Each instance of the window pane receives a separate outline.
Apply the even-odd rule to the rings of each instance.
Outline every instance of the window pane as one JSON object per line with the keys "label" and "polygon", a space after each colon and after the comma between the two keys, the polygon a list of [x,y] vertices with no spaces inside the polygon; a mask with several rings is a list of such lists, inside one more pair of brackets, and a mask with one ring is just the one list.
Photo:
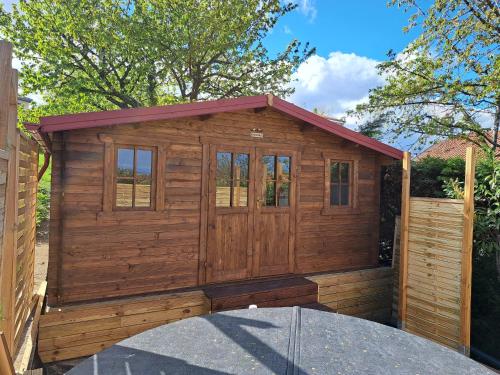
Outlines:
{"label": "window pane", "polygon": [[278,179],[288,181],[290,178],[290,157],[284,156],[279,156],[278,159]]}
{"label": "window pane", "polygon": [[340,171],[341,179],[341,183],[349,183],[349,164],[347,163],[340,163],[341,170]]}
{"label": "window pane", "polygon": [[266,187],[264,200],[263,205],[266,206],[275,206],[276,204],[275,187],[276,183],[272,181],[270,181],[266,183]]}
{"label": "window pane", "polygon": [[144,178],[138,178],[136,182],[135,191],[135,207],[151,207],[151,180]]}
{"label": "window pane", "polygon": [[330,182],[333,183],[338,183],[339,181],[339,163],[337,162],[331,162],[330,167]]}
{"label": "window pane", "polygon": [[341,185],[341,195],[340,200],[341,200],[340,204],[345,206],[349,205],[349,186],[348,184],[345,184]]}
{"label": "window pane", "polygon": [[118,178],[116,188],[116,207],[132,207],[133,183],[133,179]]}
{"label": "window pane", "polygon": [[275,178],[275,156],[269,156],[269,155],[263,157],[264,171],[264,175],[268,178],[266,179],[274,180]]}
{"label": "window pane", "polygon": [[123,148],[119,148],[117,155],[117,177],[133,177],[134,159],[134,149]]}
{"label": "window pane", "polygon": [[233,207],[245,207],[249,204],[247,204],[248,200],[248,181],[246,180],[238,180],[240,181],[235,180],[235,185],[233,188]]}
{"label": "window pane", "polygon": [[248,182],[249,160],[249,154],[235,154],[235,161],[234,159],[235,167],[234,174],[233,203],[233,207],[246,207],[248,199]]}
{"label": "window pane", "polygon": [[330,189],[330,204],[334,206],[339,205],[339,185],[337,184],[331,184]]}
{"label": "window pane", "polygon": [[234,162],[235,164],[235,174],[234,179],[237,180],[239,179],[244,180],[248,180],[249,160],[249,155],[247,154],[237,154],[236,153]]}
{"label": "window pane", "polygon": [[287,182],[286,183],[282,183],[279,187],[278,194],[278,205],[281,206],[289,206],[289,198],[290,184],[291,183]]}
{"label": "window pane", "polygon": [[137,158],[136,175],[139,176],[148,176],[150,179],[152,172],[152,151],[150,150],[146,150],[138,149],[137,152]]}
{"label": "window pane", "polygon": [[217,155],[217,168],[216,175],[217,179],[230,180],[232,177],[231,167],[232,163],[231,158],[232,158],[232,154],[228,152],[218,152]]}
{"label": "window pane", "polygon": [[231,180],[222,178],[217,178],[216,181],[216,207],[230,207],[231,182]]}

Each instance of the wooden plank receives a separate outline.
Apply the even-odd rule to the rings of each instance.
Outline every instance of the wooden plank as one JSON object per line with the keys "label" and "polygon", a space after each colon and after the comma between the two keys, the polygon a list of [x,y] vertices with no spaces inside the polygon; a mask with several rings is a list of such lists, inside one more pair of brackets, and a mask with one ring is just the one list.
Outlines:
{"label": "wooden plank", "polygon": [[113,190],[114,160],[115,158],[113,145],[111,139],[107,138],[101,138],[104,143],[104,162],[103,195],[102,202],[103,212],[111,212],[113,205]]}
{"label": "wooden plank", "polygon": [[33,314],[33,319],[31,323],[31,328],[29,333],[27,336],[24,351],[20,360],[18,362],[16,359],[16,371],[19,373],[23,373],[28,370],[32,362],[35,351],[36,344],[38,336],[39,322],[44,301],[47,282],[43,281],[40,286],[37,292],[33,298],[35,303],[35,310]]}
{"label": "wooden plank", "polygon": [[233,308],[245,308],[252,304],[259,306],[286,306],[288,302],[284,301],[293,298],[296,303],[301,304],[310,303],[312,298],[314,303],[317,301],[318,289],[317,284],[303,278],[290,278],[292,279],[274,280],[275,281],[246,283],[241,285],[225,286],[210,288],[206,288],[205,292],[212,301],[212,311],[218,311],[227,310]]}
{"label": "wooden plank", "polygon": [[406,294],[408,274],[408,255],[409,233],[409,226],[410,212],[409,208],[410,200],[410,187],[411,165],[411,156],[409,152],[405,152],[403,156],[402,171],[402,181],[401,224],[400,247],[400,270],[398,308],[398,327],[404,329],[406,317]]}
{"label": "wooden plank", "polygon": [[0,332],[0,373],[3,375],[15,375],[12,359],[8,347],[8,343],[5,336],[3,332]]}
{"label": "wooden plank", "polygon": [[4,150],[8,150],[8,138],[9,116],[10,99],[11,91],[12,69],[12,45],[4,40],[0,40],[0,149]]}
{"label": "wooden plank", "polygon": [[475,169],[475,149],[469,146],[466,151],[466,167],[465,174],[464,197],[463,215],[464,219],[462,255],[461,260],[461,278],[460,282],[461,290],[460,339],[460,349],[465,355],[470,356],[471,304],[472,263],[473,228],[474,212],[474,191]]}
{"label": "wooden plank", "polygon": [[202,144],[202,172],[201,187],[200,210],[200,229],[199,254],[198,281],[198,285],[202,285],[206,283],[207,250],[207,241],[209,198],[208,194],[209,192],[210,164],[210,146],[207,144]]}

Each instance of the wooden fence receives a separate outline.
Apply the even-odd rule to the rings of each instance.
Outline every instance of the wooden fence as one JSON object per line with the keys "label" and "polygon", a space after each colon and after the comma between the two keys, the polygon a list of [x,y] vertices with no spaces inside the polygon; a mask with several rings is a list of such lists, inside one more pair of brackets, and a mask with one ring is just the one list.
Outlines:
{"label": "wooden fence", "polygon": [[36,223],[35,218],[36,204],[38,158],[38,147],[35,141],[30,139],[17,129],[17,72],[11,68],[12,54],[12,46],[8,43],[0,40],[0,247],[0,331],[4,332],[9,351],[13,356],[18,351],[20,342],[23,335],[26,322],[36,304],[37,300],[34,296],[33,286],[34,280],[34,264]]}
{"label": "wooden fence", "polygon": [[403,188],[400,245],[395,240],[395,263],[400,262],[399,271],[398,322],[401,328],[407,331],[433,340],[468,355],[470,350],[470,314],[471,292],[472,237],[473,217],[474,159],[473,148],[468,148],[467,153],[464,199],[452,199],[418,198],[409,196],[410,172],[409,154],[406,154],[403,163]]}
{"label": "wooden fence", "polygon": [[384,323],[389,322],[391,315],[391,296],[393,288],[393,270],[389,267],[380,267],[382,268],[367,269],[358,271],[324,274],[308,277],[308,279],[318,284],[318,302],[339,313],[376,321]]}

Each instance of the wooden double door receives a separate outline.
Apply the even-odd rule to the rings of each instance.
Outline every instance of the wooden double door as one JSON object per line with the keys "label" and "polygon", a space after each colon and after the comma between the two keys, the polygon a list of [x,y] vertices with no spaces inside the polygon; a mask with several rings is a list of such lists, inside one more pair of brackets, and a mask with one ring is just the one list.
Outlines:
{"label": "wooden double door", "polygon": [[206,272],[206,282],[209,283],[285,274],[294,272],[295,220],[296,214],[296,186],[297,152],[292,150],[254,147],[238,147],[219,145],[211,145],[209,155],[208,202]]}

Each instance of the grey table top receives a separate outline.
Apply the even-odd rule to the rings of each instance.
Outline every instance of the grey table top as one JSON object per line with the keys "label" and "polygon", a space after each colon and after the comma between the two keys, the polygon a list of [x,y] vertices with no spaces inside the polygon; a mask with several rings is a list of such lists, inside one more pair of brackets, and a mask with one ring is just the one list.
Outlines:
{"label": "grey table top", "polygon": [[229,374],[418,374],[494,374],[480,364],[458,353],[427,340],[390,327],[364,320],[339,314],[294,307],[290,308],[278,308],[238,310],[191,318],[155,328],[120,342],[110,348],[87,359],[68,372],[72,375],[127,375],[152,374],[159,375],[182,374],[204,374],[208,375]]}

